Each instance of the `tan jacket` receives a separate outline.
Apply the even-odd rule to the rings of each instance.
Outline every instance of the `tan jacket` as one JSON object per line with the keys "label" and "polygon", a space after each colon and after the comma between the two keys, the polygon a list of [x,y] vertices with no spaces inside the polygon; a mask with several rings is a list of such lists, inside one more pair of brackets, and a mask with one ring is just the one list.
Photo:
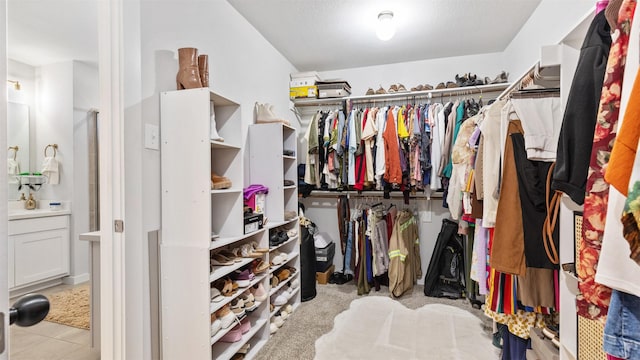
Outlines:
{"label": "tan jacket", "polygon": [[407,211],[400,211],[395,220],[389,246],[389,287],[391,294],[395,297],[399,297],[407,291],[412,289],[415,282],[421,275],[421,270],[419,250],[419,237],[418,228],[415,219],[411,213]]}

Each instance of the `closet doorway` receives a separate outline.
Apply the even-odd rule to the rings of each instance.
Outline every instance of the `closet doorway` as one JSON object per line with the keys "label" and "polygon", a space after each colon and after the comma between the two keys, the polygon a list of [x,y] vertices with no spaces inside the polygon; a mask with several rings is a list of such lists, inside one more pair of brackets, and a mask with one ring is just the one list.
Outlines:
{"label": "closet doorway", "polygon": [[[12,86],[6,87],[10,106],[26,109],[19,118],[7,114],[8,128],[15,129],[13,122],[19,121],[21,131],[7,132],[7,147],[20,143],[14,151],[21,155],[13,173],[7,175],[8,223],[8,250],[9,304],[13,304],[23,293],[41,293],[49,298],[51,307],[48,318],[36,325],[29,327],[8,326],[8,358],[44,358],[51,357],[87,359],[100,358],[100,350],[91,348],[89,282],[90,276],[89,244],[79,239],[80,234],[99,229],[97,138],[97,109],[100,103],[100,90],[98,60],[98,1],[79,1],[7,0],[6,4],[7,44],[7,78]],[[25,210],[24,202],[19,200],[23,193],[36,199],[36,210]],[[55,159],[55,165],[45,169],[43,162],[49,158]],[[43,222],[56,222],[52,227],[41,228]],[[44,235],[38,238],[40,230]]]}

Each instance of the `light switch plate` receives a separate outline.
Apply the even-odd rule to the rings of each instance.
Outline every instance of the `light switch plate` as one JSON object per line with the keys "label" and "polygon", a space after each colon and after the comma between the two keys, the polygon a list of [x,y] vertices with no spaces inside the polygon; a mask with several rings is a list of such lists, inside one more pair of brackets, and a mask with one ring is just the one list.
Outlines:
{"label": "light switch plate", "polygon": [[157,125],[149,124],[145,124],[145,148],[153,150],[159,150],[159,144],[160,140],[159,135],[159,128]]}

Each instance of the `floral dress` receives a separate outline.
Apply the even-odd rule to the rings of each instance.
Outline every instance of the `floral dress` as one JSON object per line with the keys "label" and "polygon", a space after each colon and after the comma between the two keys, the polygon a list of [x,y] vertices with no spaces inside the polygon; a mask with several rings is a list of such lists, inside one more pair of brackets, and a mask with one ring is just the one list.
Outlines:
{"label": "floral dress", "polygon": [[614,40],[609,54],[599,106],[588,173],[582,228],[582,241],[578,250],[578,262],[577,271],[579,279],[579,289],[581,293],[577,299],[578,316],[604,321],[606,316],[612,289],[595,282],[595,277],[604,231],[609,189],[609,184],[605,183],[604,175],[616,134],[620,105],[621,91],[632,20],[636,5],[636,0],[624,0],[619,13],[617,26],[613,36]]}

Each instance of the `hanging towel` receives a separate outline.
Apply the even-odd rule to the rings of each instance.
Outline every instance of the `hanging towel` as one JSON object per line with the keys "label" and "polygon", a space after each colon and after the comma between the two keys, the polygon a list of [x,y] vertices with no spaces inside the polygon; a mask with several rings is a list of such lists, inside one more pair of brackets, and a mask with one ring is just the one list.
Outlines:
{"label": "hanging towel", "polygon": [[7,173],[9,177],[8,182],[8,183],[13,184],[18,183],[17,179],[16,178],[20,173],[20,166],[18,161],[14,159],[7,159]]}
{"label": "hanging towel", "polygon": [[7,159],[7,163],[8,169],[7,167],[7,172],[9,176],[16,176],[20,174],[20,166],[18,161],[14,159]]}
{"label": "hanging towel", "polygon": [[43,162],[42,173],[43,175],[47,176],[49,184],[59,184],[59,165],[58,160],[54,157],[45,157]]}

